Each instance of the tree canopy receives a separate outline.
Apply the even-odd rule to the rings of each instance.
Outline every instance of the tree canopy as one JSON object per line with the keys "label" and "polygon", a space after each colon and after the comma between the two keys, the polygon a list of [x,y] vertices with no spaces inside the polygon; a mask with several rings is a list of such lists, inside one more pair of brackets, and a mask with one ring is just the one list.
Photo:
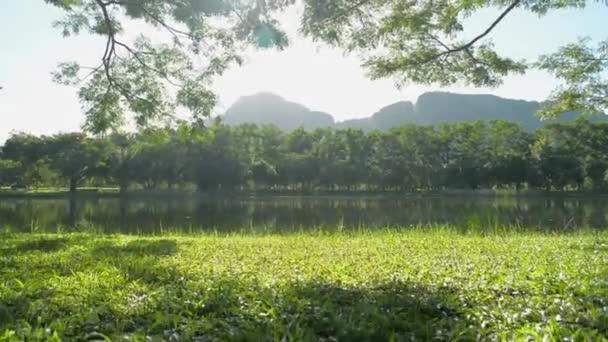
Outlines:
{"label": "tree canopy", "polygon": [[[565,8],[584,8],[589,2],[582,0],[438,0],[434,1],[412,0],[253,0],[44,0],[65,10],[65,19],[54,24],[67,36],[85,31],[106,38],[105,46],[100,48],[101,62],[96,66],[82,66],[73,62],[63,63],[55,75],[56,82],[80,86],[79,95],[86,113],[86,128],[93,133],[103,133],[121,125],[127,112],[133,113],[136,122],[143,126],[155,121],[171,119],[176,110],[186,110],[197,120],[210,114],[216,101],[209,82],[232,64],[240,63],[244,46],[273,47],[283,48],[289,42],[275,16],[282,9],[297,4],[304,5],[299,27],[306,36],[362,55],[363,63],[373,78],[392,77],[400,84],[409,82],[439,85],[448,85],[459,82],[477,86],[498,86],[507,75],[537,68],[550,72],[564,82],[550,97],[550,104],[539,112],[545,116],[555,116],[567,111],[599,112],[607,110],[608,80],[603,76],[608,66],[608,40],[596,44],[584,39],[566,46],[535,61],[516,60],[498,53],[489,39],[493,30],[516,9],[531,11],[541,16],[553,10]],[[139,19],[164,31],[171,39],[156,41],[144,34],[133,41],[126,41],[122,35],[128,19]],[[488,7],[499,8],[499,15],[473,38],[463,39],[466,18],[475,12]]]}
{"label": "tree canopy", "polygon": [[605,191],[608,187],[608,122],[596,122],[580,119],[567,123],[553,123],[533,133],[512,122],[494,120],[451,123],[437,126],[406,125],[383,131],[378,130],[367,133],[355,129],[334,130],[324,127],[309,132],[302,128],[286,133],[273,126],[213,124],[201,129],[184,124],[177,128],[150,128],[134,133],[92,138],[80,133],[70,133],[51,136],[14,135],[7,140],[0,152],[0,186],[27,187],[67,187],[74,192],[81,186],[104,187],[118,187],[124,192],[130,187],[148,189],[197,189],[201,191],[235,190],[300,191],[427,191],[451,189],[488,189],[492,188]]}
{"label": "tree canopy", "polygon": [[[64,36],[76,35],[82,32],[106,37],[105,45],[101,49],[100,65],[83,66],[75,62],[63,62],[54,76],[55,81],[62,84],[79,86],[79,96],[86,114],[86,128],[93,133],[105,133],[121,125],[127,112],[132,113],[138,125],[145,126],[154,122],[171,120],[176,110],[181,109],[186,110],[196,119],[208,116],[215,104],[216,98],[209,87],[210,81],[232,64],[242,62],[239,52],[246,43],[264,47],[273,46],[281,48],[286,44],[286,36],[274,27],[276,22],[269,13],[284,4],[278,3],[201,0],[44,0],[65,10],[65,18],[53,24],[61,29]],[[138,18],[153,27],[161,29],[170,39],[154,39],[143,34],[129,42],[124,36],[125,21]]]}

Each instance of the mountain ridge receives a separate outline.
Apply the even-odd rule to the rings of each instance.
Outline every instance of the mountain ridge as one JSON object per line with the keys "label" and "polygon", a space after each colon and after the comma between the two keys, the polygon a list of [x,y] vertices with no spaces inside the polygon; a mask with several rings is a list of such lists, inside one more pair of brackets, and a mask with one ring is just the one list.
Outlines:
{"label": "mountain ridge", "polygon": [[[438,91],[421,94],[415,103],[408,101],[399,101],[383,107],[368,117],[341,121],[336,121],[332,115],[328,113],[310,110],[305,106],[285,99],[273,93],[264,92],[242,97],[231,106],[222,117],[225,123],[232,125],[245,123],[266,124],[272,124],[287,131],[300,127],[311,130],[325,127],[346,129],[347,128],[361,129],[367,131],[379,129],[383,130],[406,124],[431,125],[462,121],[487,120],[496,119],[516,122],[531,131],[538,129],[548,123],[555,122],[570,121],[576,117],[576,113],[565,113],[559,119],[542,121],[534,114],[543,106],[543,102],[522,100],[505,98],[489,94],[462,94]],[[589,119],[593,120],[607,120],[608,116],[595,115]]]}

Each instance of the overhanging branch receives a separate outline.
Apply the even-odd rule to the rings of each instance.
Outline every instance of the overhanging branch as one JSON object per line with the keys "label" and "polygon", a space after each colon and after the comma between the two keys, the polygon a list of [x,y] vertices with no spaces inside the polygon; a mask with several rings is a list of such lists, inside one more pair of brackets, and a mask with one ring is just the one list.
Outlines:
{"label": "overhanging branch", "polygon": [[460,52],[464,52],[477,63],[484,64],[472,54],[470,49],[480,40],[487,36],[491,32],[495,29],[498,24],[513,10],[523,1],[521,0],[516,0],[504,10],[491,24],[488,28],[468,42],[459,46],[450,48],[436,37],[432,35],[430,37],[441,45],[445,50],[437,54],[432,56],[426,60],[420,64],[425,64],[427,63],[445,56]]}

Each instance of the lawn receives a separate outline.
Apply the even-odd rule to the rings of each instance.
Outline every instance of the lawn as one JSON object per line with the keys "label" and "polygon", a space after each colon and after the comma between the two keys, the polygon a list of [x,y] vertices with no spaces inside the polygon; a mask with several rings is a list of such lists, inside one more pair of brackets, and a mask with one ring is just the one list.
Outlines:
{"label": "lawn", "polygon": [[605,341],[608,334],[608,233],[589,232],[564,234],[505,233],[484,235],[459,233],[438,229],[426,232],[420,230],[341,233],[248,234],[146,237],[141,236],[78,234],[7,234],[0,236],[0,341],[55,340],[213,341],[217,340],[278,341],[322,340],[326,341],[477,340],[508,340]]}

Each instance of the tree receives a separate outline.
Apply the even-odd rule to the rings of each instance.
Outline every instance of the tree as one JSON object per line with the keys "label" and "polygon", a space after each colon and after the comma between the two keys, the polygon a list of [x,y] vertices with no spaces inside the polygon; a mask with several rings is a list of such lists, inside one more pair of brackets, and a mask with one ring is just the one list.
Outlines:
{"label": "tree", "polygon": [[445,155],[444,160],[445,164],[443,171],[446,182],[445,186],[452,187],[476,189],[487,183],[487,167],[489,158],[488,153],[487,124],[481,120],[474,122],[459,122],[452,125],[443,125],[439,127],[440,134],[444,140]]}
{"label": "tree", "polygon": [[86,178],[94,173],[94,169],[98,168],[107,158],[105,154],[107,150],[103,148],[103,141],[91,139],[81,133],[73,133],[69,134],[59,134],[49,139],[48,143],[49,157],[51,167],[64,179],[68,181],[70,193],[75,193],[80,183]]}
{"label": "tree", "polygon": [[[564,81],[566,86],[556,89],[552,97],[553,103],[540,112],[543,116],[555,116],[567,111],[580,110],[587,112],[598,113],[607,109],[608,80],[602,77],[602,72],[608,69],[608,40],[599,43],[596,49],[589,47],[587,39],[567,46],[552,54],[542,57],[534,64],[500,55],[488,39],[494,29],[516,9],[523,9],[541,16],[553,10],[567,8],[584,8],[589,1],[571,0],[530,1],[520,0],[471,1],[467,0],[413,1],[336,0],[329,4],[325,1],[307,0],[303,20],[303,31],[310,36],[346,50],[361,52],[366,56],[364,63],[373,78],[394,77],[401,85],[408,82],[445,85],[462,82],[476,86],[497,86],[505,76],[512,73],[523,73],[532,67],[548,71]],[[473,13],[487,7],[497,8],[499,13],[493,21],[471,38],[463,39],[465,19]]]}
{"label": "tree", "polygon": [[[162,120],[170,120],[177,109],[184,108],[196,119],[209,115],[217,101],[208,83],[232,64],[241,62],[240,52],[245,45],[285,47],[287,38],[272,15],[299,1],[292,0],[229,1],[225,0],[44,0],[66,11],[66,18],[54,24],[67,36],[85,32],[105,37],[105,45],[100,47],[101,61],[97,66],[82,66],[74,62],[62,63],[54,79],[60,83],[80,86],[79,95],[86,113],[86,128],[93,133],[104,133],[120,126],[125,119],[125,112],[132,112],[138,124],[144,125]],[[574,7],[585,7],[587,0],[485,0],[391,1],[369,0],[303,0],[304,8],[301,20],[301,31],[308,36],[352,52],[362,52],[364,63],[373,78],[393,77],[401,84],[409,82],[445,85],[462,82],[477,86],[497,86],[507,74],[523,73],[532,67],[548,71],[564,81],[565,85],[557,89],[552,97],[553,102],[540,113],[545,116],[554,116],[565,111],[576,110],[595,113],[606,109],[608,81],[600,76],[608,67],[608,40],[599,43],[597,48],[591,48],[586,40],[566,46],[555,53],[542,57],[534,64],[500,55],[488,39],[493,31],[516,9],[531,11],[541,16],[552,10]],[[463,39],[465,19],[473,13],[488,7],[498,8],[499,13],[493,21],[471,38]],[[166,33],[166,40],[141,36],[131,43],[123,37],[130,19],[140,19]]]}
{"label": "tree", "polygon": [[348,129],[344,130],[318,129],[313,134],[314,142],[313,149],[313,153],[316,157],[319,168],[319,174],[318,176],[320,184],[326,188],[339,188],[356,189],[358,185],[365,183],[367,180],[367,170],[371,146],[367,137],[361,130]]}
{"label": "tree", "polygon": [[2,149],[2,155],[3,159],[11,160],[20,162],[25,168],[33,164],[47,155],[45,139],[47,137],[40,137],[24,133],[20,133],[18,134],[14,134],[7,139]]}
{"label": "tree", "polygon": [[292,185],[297,189],[312,189],[316,181],[319,181],[319,170],[320,166],[317,158],[314,154],[315,139],[319,139],[327,133],[331,134],[331,130],[315,130],[316,136],[306,131],[302,127],[291,132],[285,136],[282,148],[282,158],[277,166],[277,170],[280,180],[283,184],[288,186]]}
{"label": "tree", "polygon": [[56,176],[49,166],[49,138],[44,136],[36,136],[23,133],[11,135],[2,148],[3,159],[16,162],[20,168],[18,172],[20,177],[17,185],[27,187],[43,185],[50,185],[55,180]]}
{"label": "tree", "polygon": [[191,131],[191,135],[188,137],[189,147],[188,145],[187,177],[191,182],[197,185],[199,191],[220,190],[231,190],[243,185],[246,173],[246,166],[243,160],[239,160],[237,150],[242,147],[234,145],[234,136],[230,127],[220,124],[219,123],[202,130],[196,129]]}
{"label": "tree", "polygon": [[[105,44],[100,47],[100,65],[84,66],[74,62],[62,63],[53,78],[60,84],[79,86],[79,97],[84,107],[86,118],[85,128],[94,133],[105,133],[119,127],[125,120],[125,112],[133,112],[136,123],[142,126],[156,122],[170,120],[176,109],[183,108],[190,112],[196,120],[210,114],[216,100],[208,86],[213,77],[220,74],[231,64],[241,62],[240,52],[244,43],[264,47],[276,46],[281,47],[286,44],[286,36],[277,28],[271,12],[285,6],[289,1],[267,1],[179,0],[44,0],[48,3],[63,9],[66,13],[64,18],[54,24],[66,37],[84,32],[105,38]],[[154,40],[142,34],[132,42],[125,38],[124,29],[132,19],[141,19],[151,27],[161,29],[167,38]]]}
{"label": "tree", "polygon": [[517,124],[511,122],[492,120],[489,124],[488,140],[489,138],[489,160],[486,167],[488,174],[489,187],[500,185],[514,185],[518,190],[525,181],[529,171],[528,169],[530,154],[529,148],[533,141],[532,136]]}
{"label": "tree", "polygon": [[438,135],[433,127],[425,127],[410,125],[394,129],[390,132],[398,137],[401,148],[403,161],[406,172],[404,176],[404,184],[409,190],[428,189],[434,187],[433,181],[441,168],[440,155],[441,144],[438,138]]}
{"label": "tree", "polygon": [[168,140],[159,147],[159,157],[162,162],[162,166],[160,171],[166,184],[168,189],[172,189],[177,185],[184,183],[185,181],[187,151],[186,146],[181,142],[174,131],[171,131]]}
{"label": "tree", "polygon": [[9,160],[4,160],[0,159],[0,185],[5,186],[17,186],[21,185],[22,181],[20,175],[22,167],[20,163],[15,161]]}
{"label": "tree", "polygon": [[133,182],[149,189],[182,185],[195,185],[202,191],[241,189],[326,190],[348,190],[419,191],[451,188],[462,189],[520,188],[524,186],[549,190],[591,190],[602,191],[608,188],[608,123],[591,121],[580,118],[572,122],[551,124],[532,134],[513,123],[502,121],[482,121],[445,124],[438,127],[408,125],[385,131],[374,131],[366,134],[359,130],[342,130],[320,129],[310,132],[300,129],[284,135],[276,127],[248,125],[232,127],[217,123],[204,128],[185,124],[177,128],[147,129],[135,134],[114,134],[108,137],[89,137],[81,133],[62,134],[50,137],[19,134],[8,139],[0,155],[0,186],[56,186],[69,181],[71,192],[85,181],[120,187],[124,193]]}
{"label": "tree", "polygon": [[258,126],[254,124],[244,124],[231,128],[231,133],[233,140],[232,144],[240,148],[235,149],[236,156],[243,164],[247,170],[247,182],[257,188],[263,186],[267,187],[278,182],[278,177],[277,167],[280,163],[281,154],[280,149],[283,142],[283,134],[277,127],[271,126]]}
{"label": "tree", "polygon": [[401,189],[404,183],[404,176],[406,172],[405,167],[405,154],[399,141],[398,137],[390,132],[385,132],[375,131],[370,134],[370,138],[372,146],[372,155],[370,159],[370,181],[382,190],[388,190]]}
{"label": "tree", "polygon": [[567,187],[575,187],[580,190],[582,187],[584,179],[584,171],[582,163],[579,157],[583,151],[579,138],[579,130],[576,125],[562,124],[551,124],[538,132],[536,141],[532,149],[534,157],[537,161],[537,167],[543,184],[547,190],[554,188],[559,190],[563,190]]}
{"label": "tree", "polygon": [[590,47],[588,38],[568,45],[553,54],[542,56],[537,64],[542,69],[549,71],[564,82],[563,86],[554,91],[550,99],[550,104],[541,111],[541,116],[552,117],[564,112],[578,110],[588,114],[596,114],[608,111],[608,78],[604,77],[608,68],[608,40],[600,42],[597,48]]}
{"label": "tree", "polygon": [[121,193],[125,193],[128,189],[133,177],[132,164],[134,159],[139,151],[140,146],[137,142],[135,134],[122,134],[116,133],[109,137],[111,144],[111,150],[106,165],[106,173],[108,177],[112,179],[114,183],[118,185]]}

